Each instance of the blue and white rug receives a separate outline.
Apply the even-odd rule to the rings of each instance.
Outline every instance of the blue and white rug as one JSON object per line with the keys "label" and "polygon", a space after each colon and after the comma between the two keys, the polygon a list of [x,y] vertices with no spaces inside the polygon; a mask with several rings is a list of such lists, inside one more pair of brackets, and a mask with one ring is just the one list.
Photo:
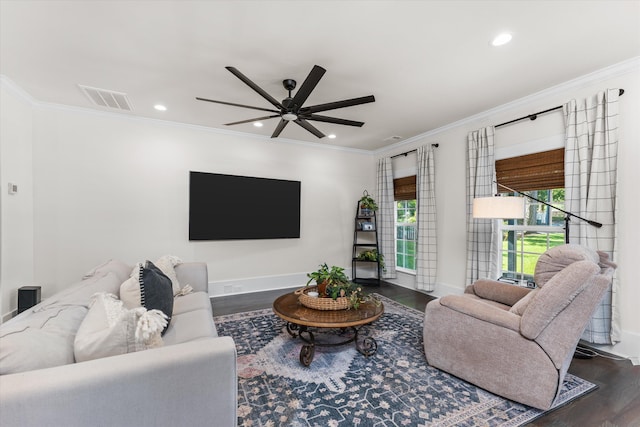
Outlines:
{"label": "blue and white rug", "polygon": [[[304,367],[298,359],[303,341],[288,334],[285,323],[268,309],[215,317],[218,334],[234,337],[238,355],[238,426],[293,426],[374,426],[378,427],[405,426],[521,426],[542,415],[542,411],[501,398],[427,365],[422,344],[422,312],[404,306],[382,296],[378,296],[385,306],[385,314],[371,325],[363,327],[361,334],[375,338],[378,345],[378,352],[368,358],[360,354],[352,343],[337,347],[316,347],[314,359],[309,367]],[[568,374],[556,406],[562,405],[596,388],[594,384]]]}

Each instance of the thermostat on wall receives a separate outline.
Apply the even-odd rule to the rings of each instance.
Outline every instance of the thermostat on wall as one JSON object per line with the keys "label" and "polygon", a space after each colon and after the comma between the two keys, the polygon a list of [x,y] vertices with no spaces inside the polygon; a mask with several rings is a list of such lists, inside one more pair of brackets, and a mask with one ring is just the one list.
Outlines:
{"label": "thermostat on wall", "polygon": [[17,184],[9,183],[8,186],[8,193],[11,195],[15,194],[18,192],[18,188]]}

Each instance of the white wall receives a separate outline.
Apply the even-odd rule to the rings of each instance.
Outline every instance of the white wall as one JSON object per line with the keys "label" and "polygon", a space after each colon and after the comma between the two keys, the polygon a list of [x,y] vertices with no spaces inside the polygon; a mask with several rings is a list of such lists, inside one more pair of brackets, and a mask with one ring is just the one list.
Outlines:
{"label": "white wall", "polygon": [[[22,286],[34,285],[33,266],[33,192],[32,173],[32,106],[23,94],[18,93],[3,83],[0,88],[0,234],[0,314],[4,315],[17,308],[17,289]],[[19,191],[11,196],[8,191],[8,183],[16,184]]]}
{"label": "white wall", "polygon": [[[468,132],[487,126],[497,124],[560,105],[573,98],[579,99],[589,97],[606,88],[624,88],[626,93],[620,98],[620,139],[618,165],[619,173],[618,194],[619,210],[618,221],[619,247],[617,276],[620,280],[621,288],[617,299],[621,315],[622,341],[616,348],[617,353],[632,357],[636,363],[640,362],[640,312],[636,309],[640,296],[640,285],[634,274],[638,258],[637,244],[640,240],[640,230],[637,226],[637,219],[640,208],[637,185],[640,180],[640,120],[640,60],[636,58],[530,96],[414,138],[389,150],[377,153],[377,158],[406,152],[424,144],[440,143],[436,153],[436,186],[438,253],[438,274],[435,295],[463,292],[465,284],[465,261],[466,247],[465,224],[465,158]],[[552,145],[564,134],[562,111],[541,116],[535,121],[525,121],[496,129],[496,151],[506,157],[543,150]],[[394,168],[400,176],[409,174],[415,162],[415,154],[394,158]],[[399,273],[396,283],[413,289],[415,282],[415,276]]]}
{"label": "white wall", "polygon": [[[171,253],[185,260],[207,261],[213,294],[250,291],[262,277],[271,287],[304,285],[307,273],[323,262],[350,268],[353,220],[357,200],[374,179],[373,156],[369,152],[330,148],[319,144],[307,144],[221,132],[199,127],[138,119],[126,116],[24,101],[19,94],[3,91],[2,137],[3,220],[2,224],[3,270],[1,283],[3,298],[2,313],[6,315],[16,308],[15,293],[20,284],[41,284],[43,299],[80,279],[86,271],[112,257],[132,263]],[[192,242],[188,241],[188,174],[192,170],[302,181],[301,238],[275,240]],[[20,198],[6,196],[5,175],[21,184]],[[8,201],[27,200],[21,208],[4,209]],[[3,268],[14,263],[14,257],[19,259],[14,268]],[[222,286],[233,282],[232,288]]]}

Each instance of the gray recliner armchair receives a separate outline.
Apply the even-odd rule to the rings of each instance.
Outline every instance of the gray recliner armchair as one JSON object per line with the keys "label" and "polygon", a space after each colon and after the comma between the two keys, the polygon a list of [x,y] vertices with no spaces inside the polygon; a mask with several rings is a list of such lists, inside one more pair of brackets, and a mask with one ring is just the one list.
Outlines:
{"label": "gray recliner armchair", "polygon": [[579,245],[567,244],[550,249],[541,256],[536,265],[534,278],[538,287],[533,290],[491,280],[480,280],[467,287],[464,295],[449,295],[429,303],[425,311],[423,335],[426,358],[430,365],[450,373],[497,395],[543,410],[549,409],[558,395],[578,342],[588,321],[611,282],[616,265],[608,260],[608,256]]}

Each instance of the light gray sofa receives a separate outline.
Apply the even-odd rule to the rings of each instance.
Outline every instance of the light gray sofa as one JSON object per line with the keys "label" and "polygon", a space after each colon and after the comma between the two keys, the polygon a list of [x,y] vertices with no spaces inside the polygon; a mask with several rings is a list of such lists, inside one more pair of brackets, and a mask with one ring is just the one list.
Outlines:
{"label": "light gray sofa", "polygon": [[113,259],[87,274],[81,281],[58,293],[0,326],[0,425],[5,426],[213,426],[236,426],[237,388],[235,344],[230,337],[217,337],[209,296],[206,263],[181,263],[174,268],[180,284],[189,284],[195,291],[189,294],[175,297],[172,318],[163,339],[162,347],[75,363],[73,349],[75,334],[88,310],[88,300],[96,292],[118,293],[120,285],[129,277],[133,267]]}

